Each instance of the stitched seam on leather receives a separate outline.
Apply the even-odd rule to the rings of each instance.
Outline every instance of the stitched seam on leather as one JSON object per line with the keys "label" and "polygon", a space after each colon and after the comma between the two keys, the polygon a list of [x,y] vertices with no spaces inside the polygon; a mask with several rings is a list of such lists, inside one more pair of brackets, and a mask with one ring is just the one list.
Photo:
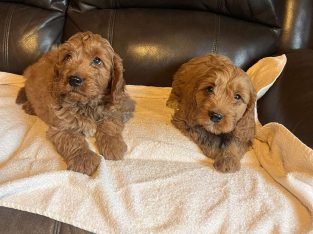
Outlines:
{"label": "stitched seam on leather", "polygon": [[218,41],[220,30],[220,17],[219,15],[215,15],[215,25],[214,36],[214,40],[212,44],[212,47],[211,52],[213,53],[217,53],[218,49]]}
{"label": "stitched seam on leather", "polygon": [[9,43],[10,31],[13,15],[15,9],[14,5],[11,10],[10,15],[8,27],[7,42],[7,65],[8,69],[10,69],[9,56]]}
{"label": "stitched seam on leather", "polygon": [[3,51],[3,60],[4,66],[7,66],[6,61],[7,61],[6,56],[7,52],[6,54],[6,39],[7,23],[8,15],[7,15],[4,22],[4,26],[3,39],[3,43],[2,47]]}
{"label": "stitched seam on leather", "polygon": [[5,17],[4,24],[4,29],[2,39],[3,43],[2,44],[2,53],[3,51],[1,58],[3,62],[3,63],[5,67],[5,33],[6,23],[6,19]]}
{"label": "stitched seam on leather", "polygon": [[9,69],[9,39],[11,23],[14,10],[14,6],[9,6],[8,13],[8,14],[5,20],[4,36],[3,45],[3,54],[4,62],[5,66]]}
{"label": "stitched seam on leather", "polygon": [[220,31],[220,22],[221,18],[219,14],[217,20],[218,21],[217,24],[217,29],[215,41],[216,41],[215,46],[215,52],[218,53],[218,48],[220,47],[218,47]]}
{"label": "stitched seam on leather", "polygon": [[[216,31],[216,25],[215,27],[214,30],[214,36],[212,44],[211,53],[214,53],[215,49],[215,43]],[[214,17],[214,20],[215,22],[216,20],[216,14]],[[215,25],[217,24],[214,22],[214,23],[214,25]]]}
{"label": "stitched seam on leather", "polygon": [[61,223],[60,222],[55,220],[54,223],[54,225],[53,234],[59,234],[60,232],[61,227]]}
{"label": "stitched seam on leather", "polygon": [[110,41],[112,48],[113,46],[113,39],[114,33],[115,21],[117,12],[118,11],[114,10],[113,17],[113,19],[111,27],[112,27],[111,34],[111,43]]}
{"label": "stitched seam on leather", "polygon": [[109,19],[108,34],[108,40],[112,46],[113,36],[114,25],[116,10],[114,9],[112,9],[110,13]]}
{"label": "stitched seam on leather", "polygon": [[111,8],[110,12],[109,17],[108,27],[107,38],[109,42],[111,42],[110,35],[111,24],[112,12],[113,11]]}
{"label": "stitched seam on leather", "polygon": [[[211,52],[213,53],[217,53],[218,49],[218,41],[220,30],[220,16],[217,14],[216,13],[214,18],[215,20],[214,39],[214,42],[213,40]],[[219,12],[219,11],[222,7],[222,1],[218,0],[217,0],[216,3],[217,12]]]}

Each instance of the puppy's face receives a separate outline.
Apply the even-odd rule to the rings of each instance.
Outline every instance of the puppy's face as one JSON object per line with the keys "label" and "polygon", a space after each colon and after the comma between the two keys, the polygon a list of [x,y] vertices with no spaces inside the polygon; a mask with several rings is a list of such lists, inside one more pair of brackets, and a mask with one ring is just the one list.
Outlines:
{"label": "puppy's face", "polygon": [[217,71],[210,76],[203,77],[196,92],[196,101],[198,110],[197,119],[199,123],[209,131],[215,134],[227,133],[233,131],[237,123],[243,116],[248,106],[250,100],[251,86],[249,79],[243,72],[235,71],[234,69],[233,73],[228,74],[224,71]]}
{"label": "puppy's face", "polygon": [[66,42],[57,49],[58,55],[58,60],[55,66],[55,77],[54,82],[55,86],[53,91],[58,93],[59,97],[72,102],[78,101],[83,103],[100,96],[104,94],[108,88],[112,73],[114,52],[108,41],[103,38],[99,35],[88,32],[78,33],[73,36]]}
{"label": "puppy's face", "polygon": [[[232,64],[228,59],[224,61],[210,61],[213,63],[200,63],[193,69],[194,95],[193,93],[194,102],[193,115],[196,122],[204,127],[208,131],[214,134],[219,134],[232,132],[236,127],[239,120],[249,111],[249,114],[253,114],[253,109],[255,98],[255,91],[249,78],[244,71]],[[220,59],[218,56],[210,59],[216,60]]]}

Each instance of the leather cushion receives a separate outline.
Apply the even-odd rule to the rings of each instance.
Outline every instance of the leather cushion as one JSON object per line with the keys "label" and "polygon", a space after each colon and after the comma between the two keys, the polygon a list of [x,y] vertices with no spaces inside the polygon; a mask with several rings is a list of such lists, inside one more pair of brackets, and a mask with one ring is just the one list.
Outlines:
{"label": "leather cushion", "polygon": [[180,10],[158,9],[120,9],[116,10],[106,9],[96,9],[83,12],[78,12],[71,8],[68,13],[63,39],[65,40],[78,31],[85,31],[89,30],[95,33],[99,33],[110,41],[113,47],[120,55],[124,61],[125,71],[125,77],[128,84],[163,86],[171,86],[173,75],[180,65],[195,56],[212,52],[220,53],[228,56],[239,66],[245,69],[261,58],[273,54],[276,50],[277,41],[279,36],[279,30],[262,25],[244,21],[225,16],[207,12]]}
{"label": "leather cushion", "polygon": [[64,13],[67,7],[68,0],[0,0],[3,2],[19,3],[23,4],[37,7],[50,10],[56,10]]}
{"label": "leather cushion", "polygon": [[283,72],[266,94],[258,101],[258,116],[261,123],[264,124],[271,122],[277,122],[282,124],[286,127],[308,146],[313,148],[313,122],[312,118],[313,114],[313,93],[312,89],[313,85],[313,68],[312,64],[313,58],[313,50],[298,50],[287,54],[287,63]]}
{"label": "leather cushion", "polygon": [[183,9],[213,12],[251,21],[265,24],[278,27],[281,26],[282,21],[281,17],[284,9],[284,4],[279,0],[264,0],[260,1],[250,0],[229,0],[223,1],[201,0],[186,1],[178,0],[165,1],[157,0],[121,0],[117,1],[107,0],[72,0],[72,6],[78,11],[86,11],[97,8],[102,9],[134,8],[160,8],[164,9],[168,8],[173,9]]}
{"label": "leather cushion", "polygon": [[53,44],[60,42],[64,23],[64,13],[57,11],[51,11],[22,4],[4,3],[0,3],[0,29],[0,70],[3,71],[21,74],[26,67],[38,59],[43,53],[48,51]]}

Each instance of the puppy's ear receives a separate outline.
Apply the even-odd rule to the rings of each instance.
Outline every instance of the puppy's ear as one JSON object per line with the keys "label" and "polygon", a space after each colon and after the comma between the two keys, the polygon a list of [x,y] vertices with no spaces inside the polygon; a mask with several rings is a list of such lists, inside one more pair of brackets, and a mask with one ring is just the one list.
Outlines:
{"label": "puppy's ear", "polygon": [[53,75],[54,81],[59,81],[60,79],[60,72],[62,65],[64,61],[64,54],[62,48],[62,46],[56,46],[49,52],[51,56],[55,59],[54,66],[54,77]]}
{"label": "puppy's ear", "polygon": [[123,67],[122,60],[118,54],[114,53],[113,62],[113,68],[111,80],[111,92],[112,102],[114,103],[118,101],[119,99],[119,98],[124,91],[125,86],[125,82],[123,76]]}
{"label": "puppy's ear", "polygon": [[183,90],[180,91],[185,93],[183,98],[182,98],[178,108],[180,110],[179,111],[183,112],[184,117],[190,127],[196,125],[196,116],[198,107],[196,98],[197,94],[198,88],[197,82],[189,82],[191,83],[185,85]]}
{"label": "puppy's ear", "polygon": [[250,97],[250,98],[245,112],[243,116],[238,122],[234,131],[234,134],[240,141],[245,142],[251,142],[255,135],[255,113],[254,111],[256,99],[256,93],[254,89],[251,84]]}

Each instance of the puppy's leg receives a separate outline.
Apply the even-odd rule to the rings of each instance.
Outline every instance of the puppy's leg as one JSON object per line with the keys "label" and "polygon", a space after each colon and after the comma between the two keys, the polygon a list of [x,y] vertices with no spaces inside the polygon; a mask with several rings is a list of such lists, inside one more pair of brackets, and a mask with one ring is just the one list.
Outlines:
{"label": "puppy's leg", "polygon": [[100,158],[97,154],[90,150],[86,141],[85,140],[84,136],[79,133],[75,133],[70,131],[65,130],[61,130],[49,128],[47,135],[52,142],[55,146],[58,152],[64,159],[67,165],[69,170],[71,170],[89,175],[90,175],[96,170],[100,163]]}
{"label": "puppy's leg", "polygon": [[210,158],[215,159],[215,158],[219,151],[218,148],[218,144],[216,144],[216,140],[215,140],[207,134],[206,130],[201,127],[191,127],[186,123],[185,118],[182,117],[179,111],[174,114],[172,121],[173,125],[177,128],[185,135],[191,138],[199,147],[206,156]]}
{"label": "puppy's leg", "polygon": [[97,127],[97,131],[95,136],[96,138],[96,143],[100,152],[100,154],[104,156],[105,159],[110,160],[118,160],[122,159],[124,155],[127,150],[127,146],[124,141],[122,137],[123,124],[120,122],[116,120],[108,120],[110,121],[105,121],[98,125]]}
{"label": "puppy's leg", "polygon": [[179,129],[187,136],[188,136],[199,146],[202,151],[206,156],[215,160],[213,165],[217,170],[225,173],[228,172],[234,172],[240,169],[240,160],[245,152],[247,148],[242,144],[238,142],[234,141],[231,142],[221,150],[219,145],[219,141],[217,136],[212,135],[208,135],[208,133],[203,128],[199,127],[189,127],[184,120],[179,114],[181,112],[176,112],[172,121],[173,124]]}
{"label": "puppy's leg", "polygon": [[218,171],[225,172],[234,172],[239,170],[240,168],[240,161],[246,151],[247,151],[248,147],[241,143],[236,141],[232,141],[230,144],[223,149],[222,150],[221,154],[218,155],[215,160],[213,165]]}

